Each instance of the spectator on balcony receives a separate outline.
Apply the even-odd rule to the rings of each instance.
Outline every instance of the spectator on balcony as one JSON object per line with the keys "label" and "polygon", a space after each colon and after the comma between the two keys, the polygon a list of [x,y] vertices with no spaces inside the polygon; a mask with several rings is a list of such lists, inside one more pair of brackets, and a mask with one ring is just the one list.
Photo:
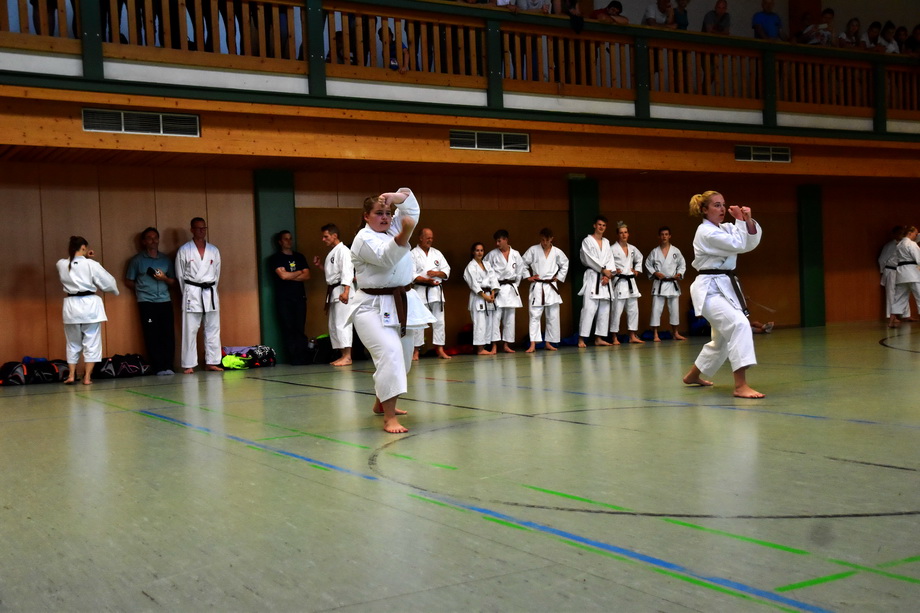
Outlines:
{"label": "spectator on balcony", "polygon": [[512,13],[516,13],[519,11],[536,13],[549,14],[552,8],[552,2],[549,0],[516,0],[507,4],[508,8]]}
{"label": "spectator on balcony", "polygon": [[822,11],[820,19],[816,22],[811,24],[806,27],[798,38],[798,42],[809,45],[830,46],[834,45],[835,35],[833,23],[835,15],[834,9],[828,8]]}
{"label": "spectator on balcony", "polygon": [[848,48],[852,49],[859,47],[860,35],[859,33],[861,25],[859,18],[853,17],[847,23],[845,30],[840,32],[836,40],[838,48]]}
{"label": "spectator on balcony", "polygon": [[910,38],[905,42],[906,52],[913,55],[920,55],[920,23],[913,28]]}
{"label": "spectator on balcony", "polygon": [[405,74],[409,69],[409,54],[408,47],[404,40],[402,44],[402,53],[398,53],[396,39],[393,30],[388,28],[388,37],[385,35],[383,26],[378,31],[378,37],[381,42],[388,46],[389,52],[388,69],[396,70],[401,74]]}
{"label": "spectator on balcony", "polygon": [[908,52],[906,46],[907,41],[911,38],[908,29],[904,26],[899,26],[896,30],[894,38],[897,43],[899,47],[899,53],[904,54]]}
{"label": "spectator on balcony", "polygon": [[752,23],[755,38],[760,39],[778,41],[786,40],[781,17],[773,11],[775,0],[762,0],[762,10],[753,16]]}
{"label": "spectator on balcony", "polygon": [[717,0],[714,10],[710,11],[705,15],[701,31],[705,33],[724,35],[730,35],[731,19],[728,9],[727,0]]}
{"label": "spectator on balcony", "polygon": [[598,9],[589,14],[589,19],[597,20],[606,23],[610,23],[620,25],[624,25],[629,24],[629,19],[622,15],[623,6],[619,0],[611,0],[605,8]]}
{"label": "spectator on balcony", "polygon": [[[536,81],[543,80],[539,68],[539,58],[541,54],[538,41],[540,37],[533,37],[529,45],[525,41],[524,36],[518,35],[521,42],[521,58],[512,58],[516,78],[521,79],[525,78]],[[521,11],[534,13],[547,14],[551,12],[552,4],[550,0],[517,0],[512,4],[508,5],[509,10],[515,14]],[[529,74],[524,75],[524,66],[529,66]],[[516,45],[512,43],[510,48],[514,49]],[[526,57],[530,57],[529,65]]]}
{"label": "spectator on balcony", "polygon": [[677,0],[677,5],[674,9],[674,13],[676,29],[685,31],[688,30],[689,24],[689,17],[687,9],[690,0]]}
{"label": "spectator on balcony", "polygon": [[[53,36],[57,22],[58,0],[46,0],[45,4],[46,10],[48,31],[43,31],[41,27],[41,13],[39,0],[29,0],[32,10],[32,16],[33,30],[35,34],[40,35]],[[78,11],[74,10],[71,26],[75,37],[77,37],[76,15]],[[65,37],[67,32],[62,29],[58,34],[59,37]],[[60,24],[63,28],[64,24]]]}
{"label": "spectator on balcony", "polygon": [[891,54],[898,54],[900,51],[897,41],[895,39],[896,26],[893,22],[887,21],[883,27],[880,34],[878,43],[875,50],[882,53]]}
{"label": "spectator on balcony", "polygon": [[656,0],[648,5],[644,14],[642,24],[647,26],[671,29],[677,29],[674,7],[670,5],[670,0]]}
{"label": "spectator on balcony", "polygon": [[881,42],[880,33],[883,25],[877,21],[870,23],[867,30],[860,39],[859,48],[870,51],[876,51]]}

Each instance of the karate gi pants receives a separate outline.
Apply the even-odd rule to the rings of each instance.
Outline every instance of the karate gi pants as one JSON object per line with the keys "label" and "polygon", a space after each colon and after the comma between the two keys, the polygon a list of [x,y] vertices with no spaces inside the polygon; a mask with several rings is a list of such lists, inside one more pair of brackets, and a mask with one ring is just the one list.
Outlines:
{"label": "karate gi pants", "polygon": [[502,341],[512,343],[515,341],[515,307],[497,308],[492,318],[493,331],[491,336],[494,341]]}
{"label": "karate gi pants", "polygon": [[592,298],[588,296],[584,296],[583,305],[580,316],[579,331],[579,336],[586,338],[591,337],[591,328],[596,319],[595,330],[594,334],[599,337],[607,336],[609,332],[610,310],[610,300]]}
{"label": "karate gi pants", "polygon": [[[437,320],[431,324],[432,332],[432,344],[436,346],[445,346],[445,333],[444,302],[433,302],[426,305],[429,310]],[[418,329],[414,331],[415,347],[421,347],[424,343],[425,329]]]}
{"label": "karate gi pants", "polygon": [[143,335],[152,372],[156,373],[167,370],[172,370],[175,351],[175,337],[173,307],[172,302],[139,302],[138,305]]}
{"label": "karate gi pants", "polygon": [[614,299],[612,307],[610,330],[615,334],[619,332],[620,328],[620,321],[625,308],[627,316],[627,330],[635,333],[638,329],[638,298],[626,298],[624,299]]}
{"label": "karate gi pants", "polygon": [[204,324],[204,335],[205,363],[209,365],[220,365],[222,356],[220,340],[220,310],[207,312],[183,312],[182,331],[182,342],[181,365],[183,369],[192,368],[198,366],[197,336],[203,320]]}
{"label": "karate gi pants", "polygon": [[665,303],[667,303],[669,318],[669,323],[673,326],[678,326],[680,322],[679,303],[679,296],[663,296],[653,295],[650,322],[650,327],[659,327],[662,313]]}
{"label": "karate gi pants", "polygon": [[69,364],[77,364],[82,350],[85,363],[99,363],[102,357],[101,330],[101,322],[73,324],[64,324],[66,347],[66,359]]}
{"label": "karate gi pants", "polygon": [[710,323],[712,331],[711,341],[704,345],[695,363],[699,371],[712,376],[728,358],[733,372],[746,367],[756,365],[753,337],[749,320],[742,311],[736,308],[720,294],[710,294],[706,298],[702,311],[703,317]]}
{"label": "karate gi pants", "polygon": [[348,306],[336,300],[329,304],[328,315],[328,326],[331,345],[333,349],[351,348],[353,340],[353,327],[348,321],[350,315]]}
{"label": "karate gi pants", "polygon": [[[554,304],[548,305],[529,306],[529,331],[530,341],[536,343],[544,340],[551,343],[557,343],[561,341],[560,332],[560,304]],[[541,317],[545,314],[546,333],[544,338],[541,328]]]}
{"label": "karate gi pants", "polygon": [[489,345],[493,342],[494,322],[496,314],[495,310],[484,309],[486,310],[473,310],[470,312],[473,325],[473,346],[479,346]]}
{"label": "karate gi pants", "polygon": [[910,312],[909,300],[912,292],[916,303],[920,308],[920,283],[916,282],[896,284],[893,297],[892,296],[891,312],[897,315],[909,316]]}
{"label": "karate gi pants", "polygon": [[354,326],[363,344],[370,353],[376,369],[374,376],[376,397],[382,402],[405,393],[407,389],[407,374],[411,368],[414,349],[414,330],[407,330],[405,337],[400,337],[399,327],[382,325],[380,313],[377,308],[362,305],[357,308],[353,316]]}

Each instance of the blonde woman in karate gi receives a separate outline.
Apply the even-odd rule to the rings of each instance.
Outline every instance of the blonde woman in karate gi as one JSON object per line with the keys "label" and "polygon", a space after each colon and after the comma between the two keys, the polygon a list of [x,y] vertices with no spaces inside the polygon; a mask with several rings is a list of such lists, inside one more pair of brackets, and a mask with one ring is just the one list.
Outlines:
{"label": "blonde woman in karate gi", "polygon": [[[694,258],[692,265],[699,273],[689,289],[696,314],[705,317],[712,327],[712,340],[704,346],[692,367],[682,380],[687,385],[712,386],[712,382],[703,378],[703,373],[714,374],[728,358],[734,374],[734,397],[758,399],[766,396],[749,386],[746,380],[746,369],[756,364],[752,333],[743,294],[733,273],[738,254],[749,252],[759,245],[762,235],[761,226],[753,220],[750,207],[726,206],[723,196],[714,190],[693,196],[690,202],[690,215],[703,218],[693,240]],[[734,219],[734,223],[723,223],[727,213]]]}
{"label": "blonde woman in karate gi", "polygon": [[391,433],[409,432],[398,420],[398,416],[407,412],[396,408],[398,397],[407,391],[407,375],[411,367],[414,347],[414,330],[424,328],[435,320],[411,286],[414,275],[414,264],[410,254],[409,239],[418,222],[420,211],[419,203],[409,188],[401,188],[396,192],[365,199],[363,214],[365,225],[356,236],[351,249],[357,288],[354,299],[355,309],[351,317],[356,331],[371,355],[376,369],[374,379],[376,396],[372,412],[384,415],[384,431]]}
{"label": "blonde woman in karate gi", "polygon": [[645,343],[638,337],[638,299],[641,295],[638,289],[637,280],[642,268],[643,256],[636,247],[628,243],[629,235],[628,226],[620,220],[617,225],[618,240],[616,244],[611,247],[612,259],[611,266],[614,270],[615,274],[611,282],[613,301],[611,313],[611,319],[612,345],[619,345],[618,335],[622,314],[625,309],[627,316],[627,326],[629,334],[629,343]]}
{"label": "blonde woman in karate gi", "polygon": [[493,340],[493,319],[496,315],[495,300],[499,290],[498,280],[490,264],[483,261],[485,252],[483,243],[476,242],[471,247],[471,260],[465,269],[463,275],[464,280],[470,288],[470,294],[468,305],[473,325],[473,345],[478,347],[477,355],[493,355],[497,352]]}
{"label": "blonde woman in karate gi", "polygon": [[91,376],[94,364],[99,362],[102,356],[101,337],[101,323],[107,319],[102,298],[96,294],[97,289],[119,295],[115,278],[98,263],[91,259],[94,255],[85,238],[71,235],[68,250],[69,257],[58,261],[56,267],[66,296],[63,302],[63,320],[66,343],[66,355],[69,371],[65,384],[75,383],[76,370],[82,350],[85,370],[82,381],[84,385],[92,384]]}

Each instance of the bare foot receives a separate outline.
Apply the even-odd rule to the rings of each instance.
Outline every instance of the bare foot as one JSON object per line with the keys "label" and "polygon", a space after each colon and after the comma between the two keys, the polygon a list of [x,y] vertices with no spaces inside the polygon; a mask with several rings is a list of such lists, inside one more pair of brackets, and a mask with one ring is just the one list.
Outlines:
{"label": "bare foot", "polygon": [[597,337],[594,344],[597,346],[609,346],[612,345],[601,337]]}
{"label": "bare foot", "polygon": [[409,430],[403,426],[398,422],[396,418],[389,420],[385,420],[384,425],[384,430],[388,433],[405,433]]}
{"label": "bare foot", "polygon": [[655,335],[653,339],[653,342],[661,342],[660,338],[656,335]]}
{"label": "bare foot", "polygon": [[502,351],[506,353],[516,353],[516,351],[515,350],[511,348],[509,344],[505,343],[504,347]]}
{"label": "bare foot", "polygon": [[702,378],[698,375],[695,376],[687,375],[682,380],[684,384],[695,386],[712,386],[713,382]]}
{"label": "bare foot", "polygon": [[535,343],[531,343],[531,344],[527,350],[526,349],[525,353],[534,353],[536,349],[536,347]]}
{"label": "bare foot", "polygon": [[611,344],[612,345],[616,346],[621,344],[616,334],[614,334],[613,337]]}
{"label": "bare foot", "polygon": [[644,344],[644,340],[643,342],[637,335],[633,333],[634,334],[630,334],[629,343],[634,344]]}
{"label": "bare foot", "polygon": [[758,399],[765,398],[765,394],[759,392],[753,389],[747,385],[743,385],[743,386],[735,388],[734,395],[736,397],[741,398]]}
{"label": "bare foot", "polygon": [[93,383],[91,379],[83,379],[82,383],[85,385],[92,385],[92,383]]}
{"label": "bare foot", "polygon": [[901,325],[900,321],[894,320],[896,321],[890,321],[888,325],[888,328],[897,328]]}
{"label": "bare foot", "polygon": [[681,341],[686,340],[686,337],[683,336],[676,332],[673,335],[674,340]]}
{"label": "bare foot", "polygon": [[66,385],[71,385],[75,383],[75,379],[73,378],[69,378],[67,379],[66,379],[62,382]]}
{"label": "bare foot", "polygon": [[353,364],[352,363],[352,359],[341,358],[331,363],[332,366],[345,366]]}
{"label": "bare foot", "polygon": [[205,370],[207,371],[222,372],[224,369],[221,367],[216,365],[212,365],[208,364],[210,365],[206,365]]}
{"label": "bare foot", "polygon": [[497,348],[493,343],[493,345],[491,349],[488,353],[491,355],[496,355],[497,353]]}
{"label": "bare foot", "polygon": [[448,360],[452,359],[450,355],[447,354],[443,348],[444,347],[439,347],[436,352],[438,358]]}
{"label": "bare foot", "polygon": [[[384,413],[383,409],[378,407],[380,406],[376,404],[373,410],[374,414],[379,415],[383,415]],[[403,410],[399,409],[395,409],[395,415],[408,415],[408,411]]]}
{"label": "bare foot", "polygon": [[193,374],[194,372],[194,368],[187,368],[183,370],[184,375],[185,374]]}
{"label": "bare foot", "polygon": [[419,359],[419,350],[417,349],[415,349],[413,353],[412,360],[413,361],[418,361]]}
{"label": "bare foot", "polygon": [[492,353],[484,348],[477,351],[477,355],[492,355]]}
{"label": "bare foot", "polygon": [[578,348],[586,348],[586,345],[583,339],[581,338],[579,338],[577,345]]}
{"label": "bare foot", "polygon": [[553,351],[557,351],[557,349],[555,346],[548,342],[546,342],[545,345],[546,350]]}

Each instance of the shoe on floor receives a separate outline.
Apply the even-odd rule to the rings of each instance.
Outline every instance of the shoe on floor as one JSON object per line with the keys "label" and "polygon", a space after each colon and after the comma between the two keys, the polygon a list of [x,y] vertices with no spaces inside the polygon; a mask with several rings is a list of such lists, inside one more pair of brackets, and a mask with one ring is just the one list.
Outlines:
{"label": "shoe on floor", "polygon": [[155,374],[158,376],[166,376],[175,375],[174,371],[170,370],[171,369],[167,369],[165,370],[159,371]]}

